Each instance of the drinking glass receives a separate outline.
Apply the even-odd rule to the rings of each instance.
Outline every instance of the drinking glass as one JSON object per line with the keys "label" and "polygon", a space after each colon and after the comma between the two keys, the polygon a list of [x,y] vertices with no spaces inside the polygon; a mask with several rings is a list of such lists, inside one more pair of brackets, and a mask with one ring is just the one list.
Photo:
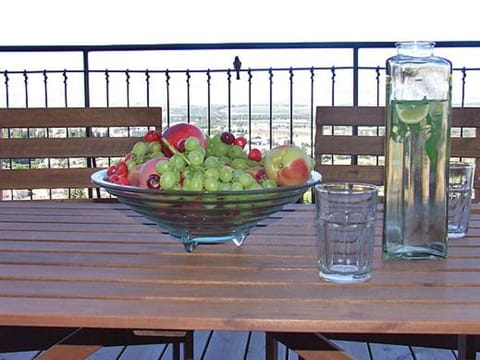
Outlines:
{"label": "drinking glass", "polygon": [[463,162],[451,162],[449,168],[448,204],[448,238],[460,238],[465,236],[468,232],[473,186],[474,164]]}
{"label": "drinking glass", "polygon": [[320,277],[328,281],[343,283],[352,283],[365,281],[371,277],[377,203],[377,197],[378,189],[376,185],[357,183],[339,183],[324,183],[315,186],[316,204],[317,257]]}

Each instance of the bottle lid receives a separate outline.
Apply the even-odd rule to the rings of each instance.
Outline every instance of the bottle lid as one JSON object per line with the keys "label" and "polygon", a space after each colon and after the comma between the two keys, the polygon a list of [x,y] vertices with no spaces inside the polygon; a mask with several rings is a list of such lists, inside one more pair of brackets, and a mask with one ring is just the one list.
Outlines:
{"label": "bottle lid", "polygon": [[397,48],[398,54],[410,56],[422,57],[431,56],[433,55],[433,50],[436,42],[430,41],[402,41],[395,44]]}

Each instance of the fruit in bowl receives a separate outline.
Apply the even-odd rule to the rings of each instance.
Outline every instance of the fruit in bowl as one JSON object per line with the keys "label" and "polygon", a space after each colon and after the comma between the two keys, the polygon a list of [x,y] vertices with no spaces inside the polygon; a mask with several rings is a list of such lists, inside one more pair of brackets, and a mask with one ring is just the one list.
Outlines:
{"label": "fruit in bowl", "polygon": [[[277,147],[264,153],[257,149],[245,150],[245,138],[226,132],[209,137],[191,129],[196,126],[189,123],[184,134],[179,130],[175,137],[151,134],[135,145],[122,161],[92,175],[92,181],[139,213],[151,220],[180,240],[187,251],[193,251],[198,244],[231,241],[238,246],[243,244],[250,231],[259,221],[280,210],[287,204],[295,202],[311,187],[321,181],[320,173],[313,171],[313,160],[301,149],[293,145],[289,146],[287,154],[281,157],[282,161],[277,161]],[[271,160],[275,167],[284,167],[285,171],[279,170],[270,176],[267,170]],[[305,167],[298,165],[303,158]],[[306,177],[304,167],[309,170]],[[168,153],[163,152],[164,148],[169,149]],[[171,134],[167,128],[164,133]],[[283,146],[280,152],[284,153]]]}
{"label": "fruit in bowl", "polygon": [[285,144],[277,147],[268,152],[264,160],[265,173],[267,177],[274,180],[279,185],[284,186],[300,184],[306,182],[314,165],[313,161],[302,149],[291,144]]}

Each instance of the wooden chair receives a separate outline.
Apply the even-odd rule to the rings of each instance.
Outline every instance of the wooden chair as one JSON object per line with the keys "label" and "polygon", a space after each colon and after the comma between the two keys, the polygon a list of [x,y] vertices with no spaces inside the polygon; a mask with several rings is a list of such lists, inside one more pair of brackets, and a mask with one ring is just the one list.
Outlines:
{"label": "wooden chair", "polygon": [[[91,197],[94,186],[89,177],[94,171],[106,167],[126,154],[148,129],[161,129],[161,108],[37,108],[33,109],[0,109],[1,149],[0,154],[1,164],[0,189],[4,191],[4,198],[12,197],[13,192],[29,199]],[[88,196],[86,189],[91,189]]]}
{"label": "wooden chair", "polygon": [[[346,107],[342,106],[334,107],[321,106],[316,108],[316,130],[315,147],[316,169],[322,174],[323,182],[343,180],[357,181],[383,185],[384,167],[384,139],[385,107]],[[480,108],[454,108],[452,114],[451,157],[475,162],[477,171],[474,180],[475,202],[480,200]]]}
{"label": "wooden chair", "polygon": [[[102,196],[91,191],[95,186],[91,183],[90,176],[93,172],[105,167],[124,156],[145,133],[147,129],[162,129],[162,109],[158,107],[139,108],[60,108],[4,109],[0,110],[0,155],[2,161],[0,171],[0,185],[4,198],[14,199],[13,194],[22,194],[31,200],[50,199],[98,198]],[[6,340],[12,336],[12,342],[7,340],[0,347],[0,351],[42,350],[44,358],[59,358],[80,359],[93,352],[102,346],[113,345],[154,344],[173,344],[173,359],[179,359],[181,354],[180,345],[184,344],[184,359],[193,359],[193,331],[154,331],[130,330],[113,331],[108,329],[18,329],[0,326],[0,332]],[[39,334],[50,333],[53,337],[46,342],[38,341]],[[15,343],[13,339],[19,338],[18,332],[25,332],[21,343]],[[94,332],[95,343],[83,343],[91,338]],[[72,194],[75,189],[81,192]],[[53,347],[45,346],[50,343]]]}

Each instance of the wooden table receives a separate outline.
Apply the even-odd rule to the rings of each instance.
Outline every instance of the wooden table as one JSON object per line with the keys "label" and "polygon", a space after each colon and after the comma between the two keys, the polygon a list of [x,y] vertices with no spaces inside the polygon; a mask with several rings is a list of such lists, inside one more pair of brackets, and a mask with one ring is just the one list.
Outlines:
{"label": "wooden table", "polygon": [[294,205],[264,221],[252,231],[244,246],[237,248],[233,244],[201,245],[192,253],[187,253],[179,242],[139,215],[119,203],[32,201],[14,202],[0,201],[0,326],[22,328],[75,328],[203,330],[264,331],[268,333],[329,334],[342,333],[379,335],[428,334],[439,336],[480,335],[480,205],[473,205],[470,233],[466,238],[450,241],[448,260],[381,261],[381,223],[379,214],[373,276],[369,282],[352,285],[339,285],[321,281],[317,273],[313,217],[315,208],[310,205]]}

